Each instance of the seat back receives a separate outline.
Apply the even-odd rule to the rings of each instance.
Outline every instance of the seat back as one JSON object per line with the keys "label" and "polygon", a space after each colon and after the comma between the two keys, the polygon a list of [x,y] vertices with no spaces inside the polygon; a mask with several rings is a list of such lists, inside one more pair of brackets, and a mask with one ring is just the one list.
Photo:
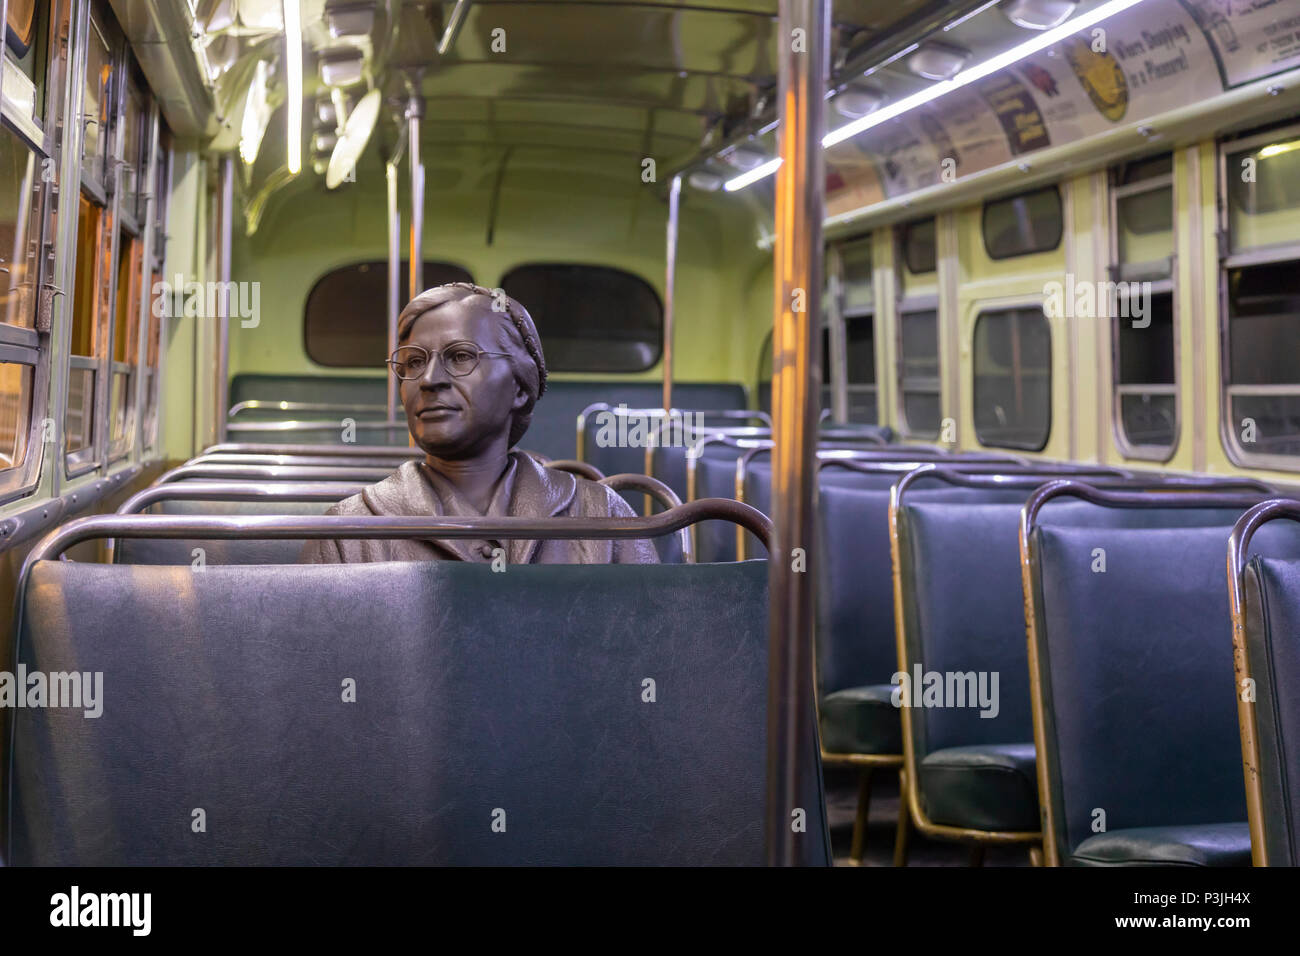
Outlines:
{"label": "seat back", "polygon": [[[1237,822],[1246,819],[1232,654],[1231,623],[1223,571],[1229,533],[1242,509],[1108,508],[1078,501],[1067,505],[1050,502],[1031,529],[1031,584],[1034,608],[1032,633],[1043,712],[1044,761],[1058,858],[1066,861],[1079,843],[1093,834],[1099,808],[1109,829]],[[1300,555],[1300,532],[1279,527],[1263,529],[1261,542]]]}
{"label": "seat back", "polygon": [[[917,761],[930,752],[951,747],[1024,742],[1032,739],[1025,633],[1017,534],[1020,510],[1027,492],[966,488],[953,488],[935,492],[908,491],[898,511],[899,587],[903,602],[904,668],[910,680],[912,741]],[[923,696],[932,674],[939,674],[940,688],[954,693],[934,705]],[[993,702],[981,707],[976,693],[982,685]],[[923,683],[915,686],[918,667]]]}
{"label": "seat back", "polygon": [[[29,671],[103,673],[100,716],[65,707],[14,709],[8,863],[41,865],[230,864],[758,864],[763,862],[767,618],[765,562],[710,566],[528,565],[498,575],[484,565],[449,562],[246,568],[131,567],[49,561],[33,565],[18,625],[18,663]],[[816,740],[809,737],[800,800],[808,821],[797,848],[802,863],[829,862]]]}
{"label": "seat back", "polygon": [[[212,540],[125,538],[117,541],[114,548],[115,563],[142,565],[194,565],[201,560],[203,565],[249,565],[294,564],[305,543],[297,540],[218,539]],[[329,502],[258,501],[217,501],[163,500],[152,505],[147,513],[173,515],[321,515],[333,505]],[[195,549],[202,549],[201,555],[195,553]]]}
{"label": "seat back", "polygon": [[1256,693],[1254,710],[1259,753],[1258,774],[1263,807],[1264,839],[1269,866],[1295,866],[1300,864],[1300,769],[1300,560],[1256,556],[1247,566],[1244,577],[1246,642]]}

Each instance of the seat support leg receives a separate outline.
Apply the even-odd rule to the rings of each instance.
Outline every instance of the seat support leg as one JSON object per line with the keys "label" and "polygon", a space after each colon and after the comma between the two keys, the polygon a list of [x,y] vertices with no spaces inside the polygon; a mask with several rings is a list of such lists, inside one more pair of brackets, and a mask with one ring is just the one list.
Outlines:
{"label": "seat support leg", "polygon": [[911,824],[911,819],[908,804],[907,781],[905,771],[899,770],[899,807],[893,863],[895,867],[904,867],[907,863],[909,848]]}
{"label": "seat support leg", "polygon": [[865,851],[865,845],[869,816],[873,767],[865,766],[860,772],[858,799],[850,852],[849,865],[861,866]]}
{"label": "seat support leg", "polygon": [[985,846],[981,843],[976,843],[971,847],[970,860],[970,867],[983,867],[985,858]]}
{"label": "seat support leg", "polygon": [[1030,845],[1028,849],[1030,865],[1034,867],[1043,867],[1043,851],[1041,846],[1037,845]]}

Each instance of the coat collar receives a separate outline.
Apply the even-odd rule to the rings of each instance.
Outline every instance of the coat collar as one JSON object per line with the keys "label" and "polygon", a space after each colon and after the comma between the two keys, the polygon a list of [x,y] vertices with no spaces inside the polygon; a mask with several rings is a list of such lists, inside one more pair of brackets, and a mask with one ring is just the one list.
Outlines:
{"label": "coat collar", "polygon": [[[478,515],[441,475],[433,471],[423,461],[411,460],[402,464],[396,473],[361,492],[368,510],[377,515],[440,517],[467,517]],[[547,469],[528,454],[516,451],[509,454],[509,463],[497,486],[487,512],[488,516],[537,518],[556,516],[569,508],[576,494],[577,480],[572,474]],[[454,559],[483,563],[490,560],[490,548],[505,547],[510,564],[530,563],[539,547],[539,541],[517,539],[506,542],[465,539],[427,539],[430,545]],[[487,555],[483,551],[483,545],[490,546]]]}

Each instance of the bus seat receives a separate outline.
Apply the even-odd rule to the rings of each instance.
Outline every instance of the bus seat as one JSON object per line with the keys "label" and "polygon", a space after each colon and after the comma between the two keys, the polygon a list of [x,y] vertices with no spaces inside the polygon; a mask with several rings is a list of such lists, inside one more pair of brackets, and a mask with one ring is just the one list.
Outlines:
{"label": "bus seat", "polygon": [[1300,776],[1294,769],[1300,766],[1300,561],[1257,556],[1246,567],[1244,577],[1246,639],[1252,677],[1256,683],[1256,736],[1259,748],[1258,775],[1262,792],[1263,830],[1269,866],[1294,866],[1300,863]]}
{"label": "bus seat", "polygon": [[[763,561],[710,566],[543,565],[512,567],[506,575],[458,561],[327,566],[215,567],[202,574],[176,567],[131,567],[50,561],[32,567],[17,628],[19,664],[48,672],[103,672],[102,714],[55,707],[14,709],[8,863],[20,865],[643,864],[762,864],[764,857],[767,566]],[[796,852],[803,863],[829,864],[829,840],[815,739],[809,735],[799,808],[807,814]]]}
{"label": "bus seat", "polygon": [[[909,686],[913,760],[919,804],[930,823],[970,830],[1027,833],[1038,831],[1039,821],[1017,533],[1021,502],[1006,503],[1006,492],[955,488],[942,502],[905,499],[898,510],[899,584],[904,602],[904,639]],[[924,693],[932,675],[938,673],[941,689],[961,690],[964,700],[928,700]],[[960,684],[956,675],[974,675]]]}
{"label": "bus seat", "polygon": [[[1059,520],[1067,505],[1047,504],[1031,532],[1034,631],[1048,756],[1046,779],[1054,817],[1059,860],[1072,865],[1249,865],[1250,850],[1235,700],[1231,624],[1222,568],[1229,532],[1241,509],[1105,508],[1076,501],[1068,521]],[[1297,528],[1263,528],[1260,539],[1300,555]]]}

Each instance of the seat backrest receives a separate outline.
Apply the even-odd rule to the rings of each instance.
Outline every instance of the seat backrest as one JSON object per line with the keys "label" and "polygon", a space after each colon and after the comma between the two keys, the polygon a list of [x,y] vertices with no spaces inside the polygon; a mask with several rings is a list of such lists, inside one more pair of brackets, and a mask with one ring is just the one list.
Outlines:
{"label": "seat backrest", "polygon": [[1296,866],[1300,861],[1300,766],[1300,560],[1256,557],[1245,568],[1246,645],[1256,692],[1254,711],[1259,752],[1258,774],[1263,800],[1264,834],[1269,866]]}
{"label": "seat backrest", "polygon": [[[576,453],[576,420],[584,409],[595,403],[625,404],[630,408],[660,407],[662,400],[662,383],[653,381],[570,381],[550,380],[544,395],[535,406],[532,422],[521,444],[525,449],[541,453],[551,458],[574,458]],[[747,407],[746,391],[742,385],[733,383],[674,383],[673,402],[676,407],[694,409],[739,409]],[[613,460],[606,461],[610,468],[597,464],[606,474],[630,471],[644,472],[644,449],[605,449],[616,453]],[[595,450],[595,423],[587,421],[588,448]]]}
{"label": "seat backrest", "polygon": [[[258,565],[295,563],[305,541],[244,539],[224,540],[163,539],[125,538],[117,541],[114,548],[114,560],[121,564],[154,565],[193,565],[201,559],[203,565]],[[262,500],[229,502],[174,500],[157,501],[147,513],[174,515],[307,515],[323,514],[333,504],[329,502],[279,502]],[[195,549],[202,549],[202,555],[195,554]]]}
{"label": "seat backrest", "polygon": [[[1104,810],[1107,829],[1237,822],[1247,819],[1234,682],[1231,624],[1224,571],[1228,537],[1241,509],[1108,508],[1077,502],[1067,506],[1048,503],[1032,530],[1034,638],[1043,703],[1045,756],[1058,854],[1064,861],[1093,831],[1096,809]],[[1260,530],[1259,545],[1300,555],[1300,532],[1277,526]]]}
{"label": "seat backrest", "polygon": [[[746,450],[717,443],[706,444],[696,462],[696,477],[695,498],[735,498],[735,475],[736,461]],[[696,560],[702,563],[737,561],[736,525],[726,521],[710,520],[695,524]]]}
{"label": "seat backrest", "polygon": [[[18,629],[18,663],[29,671],[103,673],[99,717],[86,717],[80,707],[14,709],[8,863],[41,865],[231,864],[759,864],[763,862],[767,623],[765,562],[708,566],[524,565],[500,574],[481,564],[430,562],[322,566],[178,568],[38,562],[27,581]],[[797,797],[808,818],[797,848],[801,862],[827,864],[829,846],[815,737],[809,736],[802,756],[810,770]],[[201,809],[207,832],[193,832]]]}
{"label": "seat backrest", "polygon": [[[898,514],[901,594],[904,602],[904,634],[912,704],[910,715],[916,757],[954,746],[1025,742],[1032,739],[1026,646],[1017,532],[1020,512],[1026,493],[974,488],[951,488],[932,499],[920,491],[906,493]],[[954,698],[928,707],[922,695],[936,673],[945,692],[951,682]],[[982,685],[994,700],[992,706],[980,706],[972,693]],[[918,666],[923,684],[914,687]],[[965,696],[964,703],[955,700],[957,690]]]}

